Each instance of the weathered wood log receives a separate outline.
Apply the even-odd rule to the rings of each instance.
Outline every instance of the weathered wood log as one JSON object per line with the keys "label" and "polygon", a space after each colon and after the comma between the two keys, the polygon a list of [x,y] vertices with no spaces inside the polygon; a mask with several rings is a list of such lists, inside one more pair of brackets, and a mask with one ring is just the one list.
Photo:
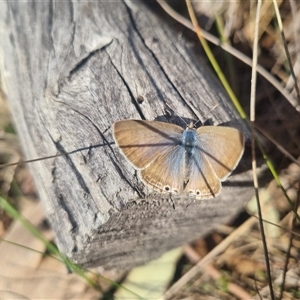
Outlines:
{"label": "weathered wood log", "polygon": [[[155,258],[165,251],[196,239],[208,233],[216,225],[230,220],[241,208],[252,192],[249,174],[245,172],[251,166],[244,157],[239,168],[224,184],[220,196],[209,200],[196,201],[187,207],[191,200],[182,198],[174,200],[175,209],[169,196],[151,192],[141,183],[134,170],[115,147],[111,130],[113,122],[123,119],[141,119],[180,122],[178,118],[166,114],[165,109],[166,100],[175,110],[176,114],[189,120],[198,118],[203,122],[208,118],[213,125],[228,124],[238,127],[247,135],[224,92],[205,66],[195,54],[192,46],[172,27],[170,19],[162,12],[158,13],[142,2],[32,2],[21,3],[8,1],[1,4],[2,40],[1,44],[4,60],[1,69],[7,96],[27,159],[78,150],[72,154],[31,164],[38,191],[56,235],[59,249],[76,262],[88,267],[102,266],[106,268],[128,268]],[[217,104],[216,108],[209,112]]]}

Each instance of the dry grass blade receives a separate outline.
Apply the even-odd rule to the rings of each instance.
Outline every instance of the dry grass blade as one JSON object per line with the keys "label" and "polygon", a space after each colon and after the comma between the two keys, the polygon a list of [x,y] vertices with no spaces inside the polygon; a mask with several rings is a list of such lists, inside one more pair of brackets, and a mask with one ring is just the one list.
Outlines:
{"label": "dry grass blade", "polygon": [[[10,287],[12,287],[11,291],[15,294],[23,297],[40,299],[45,298],[45,295],[50,295],[54,299],[91,299],[99,296],[99,292],[91,287],[87,287],[85,282],[74,274],[68,274],[65,265],[61,263],[58,259],[43,255],[46,250],[45,244],[26,231],[21,223],[15,222],[5,235],[5,239],[11,242],[0,241],[0,262],[1,266],[0,275],[0,298],[5,299],[2,293]],[[45,217],[41,204],[26,202],[23,212],[23,216],[31,220],[32,224],[39,228],[48,239],[52,239],[54,233],[46,227],[41,226]],[[29,250],[34,249],[34,251]]]}
{"label": "dry grass blade", "polygon": [[254,217],[249,219],[242,225],[226,238],[208,254],[191,269],[178,280],[164,295],[164,299],[171,299],[178,291],[201,271],[202,271],[205,266],[216,257],[231,245],[235,240],[248,233],[253,225],[258,221]]}
{"label": "dry grass blade", "polygon": [[[222,44],[220,40],[214,36],[210,34],[204,30],[201,30],[203,37],[212,43],[218,46],[243,62],[247,65],[251,67],[252,65],[252,60],[247,56],[228,44]],[[269,81],[299,112],[300,110],[300,106],[294,98],[292,94],[289,94],[287,90],[280,84],[280,82],[265,69],[261,65],[257,65],[257,72]],[[165,11],[176,20],[183,25],[193,31],[195,30],[191,22],[187,19],[178,13],[167,4],[164,0],[157,1]]]}
{"label": "dry grass blade", "polygon": [[56,154],[58,155],[46,156],[48,157],[39,158],[23,161],[16,162],[12,163],[0,164],[0,169],[13,166],[17,166],[29,163],[31,163],[43,160],[54,158],[64,155],[67,155],[65,154]]}
{"label": "dry grass blade", "polygon": [[[286,258],[283,271],[282,272],[283,276],[281,285],[279,299],[282,299],[283,297],[284,290],[285,286],[286,276],[288,270],[288,266],[292,247],[294,238],[293,230],[296,226],[296,219],[294,214],[292,214],[291,217],[291,231],[290,235],[288,248],[286,256]],[[298,195],[297,200],[295,203],[295,209],[296,211],[299,206],[300,202],[300,193],[298,190]]]}
{"label": "dry grass blade", "polygon": [[[252,296],[241,287],[234,283],[229,282],[227,286],[228,290],[231,294],[235,296],[239,299],[250,299],[251,297]],[[208,263],[203,268],[205,273],[212,277],[215,280],[221,279],[222,275],[220,271],[218,270],[212,265]],[[190,260],[195,262],[196,263],[200,261],[201,260],[201,256],[190,246],[185,246],[185,251],[186,255],[190,258]]]}
{"label": "dry grass blade", "polygon": [[257,78],[257,62],[258,54],[257,56],[258,43],[259,27],[259,23],[261,12],[261,7],[262,3],[261,0],[258,0],[256,12],[255,25],[254,37],[253,46],[253,60],[251,80],[250,110],[251,134],[251,145],[252,159],[253,181],[254,185],[258,211],[259,220],[261,236],[264,249],[266,266],[267,270],[269,286],[270,294],[272,300],[276,299],[275,298],[273,288],[271,272],[271,268],[269,259],[268,250],[262,217],[262,213],[260,204],[258,188],[257,167],[256,163],[255,140],[255,124],[254,126],[255,118],[255,103]]}
{"label": "dry grass blade", "polygon": [[262,128],[259,125],[255,124],[255,129],[265,136],[270,141],[287,157],[293,162],[296,164],[300,167],[300,163],[281,145],[269,134]]}
{"label": "dry grass blade", "polygon": [[283,44],[284,46],[285,52],[289,66],[289,70],[291,73],[292,77],[294,81],[294,85],[295,87],[298,104],[300,103],[300,94],[299,87],[297,81],[297,80],[292,63],[290,54],[289,53],[285,36],[283,29],[283,27],[280,14],[277,3],[275,0],[273,0],[276,16],[279,27],[280,32],[282,39]]}

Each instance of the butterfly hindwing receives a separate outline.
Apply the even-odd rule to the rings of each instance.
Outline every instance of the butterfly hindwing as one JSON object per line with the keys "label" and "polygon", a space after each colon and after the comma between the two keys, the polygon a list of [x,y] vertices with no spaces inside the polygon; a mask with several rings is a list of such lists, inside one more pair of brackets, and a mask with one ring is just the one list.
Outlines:
{"label": "butterfly hindwing", "polygon": [[190,171],[189,175],[189,179],[184,191],[188,192],[191,196],[195,196],[198,199],[207,199],[215,197],[218,195],[221,189],[221,184],[220,180],[215,173],[206,156],[196,149],[195,148],[194,154],[190,157],[189,161],[189,165],[188,167]]}
{"label": "butterfly hindwing", "polygon": [[167,192],[177,194],[183,193],[184,181],[184,174],[185,170],[184,159],[184,148],[178,145],[179,146],[171,147],[161,152],[155,160],[148,166],[144,169],[140,171],[141,178],[145,184],[156,190],[160,192]]}

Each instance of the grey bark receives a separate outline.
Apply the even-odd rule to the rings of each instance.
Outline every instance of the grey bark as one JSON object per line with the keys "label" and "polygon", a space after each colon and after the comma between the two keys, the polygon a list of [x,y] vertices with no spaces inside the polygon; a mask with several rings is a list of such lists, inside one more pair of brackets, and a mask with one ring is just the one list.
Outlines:
{"label": "grey bark", "polygon": [[[1,3],[2,54],[4,58],[1,64],[2,81],[27,159],[74,151],[71,155],[45,160],[30,164],[33,174],[48,217],[55,231],[59,249],[75,261],[87,267],[128,268],[157,257],[167,250],[192,241],[208,233],[218,224],[229,221],[242,207],[252,193],[249,173],[244,172],[251,167],[244,157],[239,170],[224,183],[221,194],[215,199],[197,201],[186,207],[191,199],[174,199],[175,209],[170,197],[151,192],[141,183],[134,170],[120,154],[113,142],[111,128],[114,121],[124,119],[156,119],[174,122],[181,120],[165,114],[165,102],[169,103],[178,116],[204,122],[207,118],[214,125],[224,124],[238,126],[247,135],[224,92],[205,66],[195,54],[193,45],[171,26],[169,18],[164,13],[158,14],[142,2],[117,2],[11,2]],[[217,104],[216,108],[209,112]]]}

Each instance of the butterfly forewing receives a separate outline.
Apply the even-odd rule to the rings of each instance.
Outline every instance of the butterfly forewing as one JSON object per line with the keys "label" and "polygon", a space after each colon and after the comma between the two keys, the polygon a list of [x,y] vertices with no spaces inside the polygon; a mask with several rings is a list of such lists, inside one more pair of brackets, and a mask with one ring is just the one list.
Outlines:
{"label": "butterfly forewing", "polygon": [[162,122],[158,122],[138,120],[122,120],[114,123],[113,130],[114,139],[123,154],[134,167],[138,169],[143,169],[157,159],[161,153],[166,151],[179,143],[182,135],[183,129],[176,125]]}
{"label": "butterfly forewing", "polygon": [[198,145],[201,153],[206,156],[209,162],[218,178],[222,181],[226,179],[236,167],[243,153],[244,149],[244,136],[239,130],[229,127],[203,126],[197,129]]}

